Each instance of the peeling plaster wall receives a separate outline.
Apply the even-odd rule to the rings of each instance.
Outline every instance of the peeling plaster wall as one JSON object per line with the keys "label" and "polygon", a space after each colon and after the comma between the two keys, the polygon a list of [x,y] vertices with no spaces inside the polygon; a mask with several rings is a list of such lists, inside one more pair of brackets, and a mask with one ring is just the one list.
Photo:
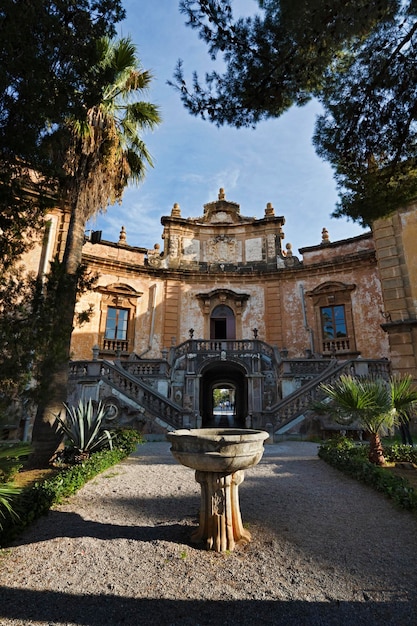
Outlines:
{"label": "peeling plaster wall", "polygon": [[[289,358],[296,356],[304,357],[306,348],[310,348],[310,336],[305,327],[303,315],[303,308],[301,290],[301,286],[308,290],[313,281],[303,281],[299,279],[287,279],[281,282],[282,312],[282,345],[277,347],[289,349]],[[313,323],[314,313],[311,306],[311,312],[309,316],[311,325]]]}
{"label": "peeling plaster wall", "polygon": [[389,358],[389,343],[388,338],[380,326],[384,321],[381,311],[383,311],[383,302],[380,282],[377,274],[371,274],[367,273],[358,277],[357,289],[352,294],[353,315],[356,340],[356,346],[358,350],[363,358]]}
{"label": "peeling plaster wall", "polygon": [[[353,285],[357,286],[351,293],[353,323],[357,349],[363,358],[380,358],[389,356],[389,348],[387,338],[380,325],[383,321],[381,313],[382,303],[382,294],[379,279],[376,273],[368,263],[338,269],[330,267],[325,274],[318,268],[310,273],[303,272],[302,279],[294,279],[288,278],[281,282],[283,309],[282,323],[283,347],[288,348],[290,357],[304,356],[306,349],[313,349],[317,354],[321,352],[320,334],[317,326],[312,298],[306,295],[318,287],[330,281]],[[304,293],[305,319],[303,310],[302,297],[302,289]]]}
{"label": "peeling plaster wall", "polygon": [[199,303],[195,296],[198,293],[208,288],[206,284],[194,285],[189,285],[185,284],[182,288],[181,301],[180,341],[178,343],[189,339],[189,331],[192,327],[194,330],[194,339],[204,339],[204,320]]}
{"label": "peeling plaster wall", "polygon": [[264,286],[251,285],[245,287],[245,291],[250,294],[250,299],[247,301],[246,306],[242,314],[242,330],[243,338],[253,338],[253,329],[258,328],[258,338],[265,341],[265,297]]}
{"label": "peeling plaster wall", "polygon": [[335,256],[342,257],[347,257],[352,254],[362,251],[367,251],[376,249],[372,238],[372,233],[369,232],[351,239],[344,241],[322,244],[318,246],[309,247],[300,249],[300,252],[303,256],[303,264],[306,266],[325,262],[332,261]]}
{"label": "peeling plaster wall", "polygon": [[[159,252],[105,242],[95,245],[87,242],[84,248],[86,262],[100,273],[100,287],[120,283],[142,294],[136,299],[134,352],[148,358],[160,358],[162,350],[189,340],[192,327],[194,339],[209,339],[208,310],[203,311],[202,300],[197,295],[220,289],[250,296],[241,302],[242,312],[237,329],[237,338],[253,338],[253,328],[258,329],[258,338],[278,347],[288,349],[290,357],[305,357],[308,349],[320,354],[323,348],[317,310],[308,294],[330,282],[345,284],[352,306],[352,321],[357,350],[365,358],[378,358],[389,355],[387,336],[381,328],[382,292],[374,254],[375,244],[370,233],[339,242],[324,242],[320,245],[302,249],[303,259],[302,264],[297,257],[282,258],[282,265],[256,270],[256,262],[262,260],[269,237],[274,254],[276,237],[280,237],[282,217],[269,220],[240,222],[223,224],[212,221],[201,223],[186,220],[176,215],[166,220],[164,232],[169,241],[163,258]],[[99,341],[101,291],[83,297],[78,308],[94,303],[94,313],[89,323],[74,332],[72,345],[75,358],[90,358],[92,346]],[[405,238],[404,251],[409,263],[417,265],[413,234],[417,227],[415,216],[403,215],[409,235]],[[220,266],[216,270],[199,268],[197,260],[207,263],[232,261],[237,263],[243,260],[255,264],[245,272],[233,272]],[[221,212],[215,210],[216,203],[208,206],[210,215],[218,217]],[[181,258],[189,264],[180,268]],[[227,206],[233,214],[234,205]]]}
{"label": "peeling plaster wall", "polygon": [[[164,281],[145,276],[135,276],[130,273],[120,272],[100,272],[99,280],[94,291],[83,295],[77,304],[76,311],[80,312],[89,308],[90,304],[93,305],[93,312],[89,321],[80,327],[75,327],[72,338],[71,347],[72,359],[91,359],[93,346],[99,343],[99,330],[103,323],[101,319],[101,302],[103,298],[103,289],[111,285],[126,284],[134,290],[143,294],[136,297],[134,342],[132,352],[139,354],[146,353],[146,358],[160,358],[162,347],[162,335],[163,331],[162,320],[164,301]],[[155,309],[153,312],[153,289],[155,289]],[[94,271],[94,267],[90,268]]]}

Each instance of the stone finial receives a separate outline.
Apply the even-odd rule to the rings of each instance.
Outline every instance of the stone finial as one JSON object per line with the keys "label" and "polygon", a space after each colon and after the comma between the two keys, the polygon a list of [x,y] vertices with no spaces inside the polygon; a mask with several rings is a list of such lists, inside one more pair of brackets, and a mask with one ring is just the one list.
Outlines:
{"label": "stone finial", "polygon": [[292,245],[291,243],[287,243],[286,246],[286,257],[292,257],[293,255],[292,249]]}
{"label": "stone finial", "polygon": [[126,245],[127,241],[126,240],[126,231],[124,226],[122,226],[120,231],[118,244],[121,245]]}
{"label": "stone finial", "polygon": [[225,193],[224,188],[221,188],[219,189],[218,200],[225,200]]}
{"label": "stone finial", "polygon": [[272,205],[272,203],[268,202],[265,209],[265,215],[266,217],[270,216],[274,216],[274,208]]}
{"label": "stone finial", "polygon": [[171,213],[171,216],[176,217],[181,217],[181,213],[180,206],[177,202],[173,206]]}
{"label": "stone finial", "polygon": [[322,239],[321,243],[323,244],[327,244],[330,243],[329,235],[328,230],[324,227],[322,230]]}

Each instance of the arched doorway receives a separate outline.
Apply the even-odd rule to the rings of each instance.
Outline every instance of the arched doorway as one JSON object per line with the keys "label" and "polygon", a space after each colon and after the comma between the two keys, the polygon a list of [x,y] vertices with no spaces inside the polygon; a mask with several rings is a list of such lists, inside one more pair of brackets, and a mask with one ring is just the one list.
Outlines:
{"label": "arched doorway", "polygon": [[[244,428],[248,410],[246,370],[235,363],[217,361],[206,366],[201,373],[200,386],[200,412],[203,428],[218,427],[227,427]],[[224,402],[223,406],[219,407],[219,402]],[[224,400],[219,399],[223,396]]]}
{"label": "arched doorway", "polygon": [[210,317],[210,339],[221,340],[234,340],[236,337],[236,329],[235,316],[233,311],[228,305],[218,305],[213,310]]}

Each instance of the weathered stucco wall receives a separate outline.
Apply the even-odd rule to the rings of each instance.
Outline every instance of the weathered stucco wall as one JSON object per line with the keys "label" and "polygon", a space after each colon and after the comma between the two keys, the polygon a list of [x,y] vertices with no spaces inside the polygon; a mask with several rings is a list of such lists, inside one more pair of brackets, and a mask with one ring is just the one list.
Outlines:
{"label": "weathered stucco wall", "polygon": [[417,383],[417,219],[417,204],[413,203],[408,207],[400,210],[388,218],[378,220],[374,223],[373,228],[378,264],[378,273],[382,288],[384,308],[384,322],[383,327],[389,339],[390,347],[390,357],[392,362],[393,370],[402,374],[409,374]]}
{"label": "weathered stucco wall", "polygon": [[[301,261],[287,248],[287,254],[281,252],[282,227],[285,218],[276,218],[272,206],[268,205],[263,220],[241,217],[238,204],[228,202],[220,192],[218,201],[206,205],[203,218],[182,219],[178,205],[174,205],[171,216],[163,218],[165,246],[163,255],[157,247],[152,251],[129,247],[121,234],[118,244],[105,242],[95,245],[87,241],[84,249],[86,262],[99,276],[98,288],[91,294],[84,295],[78,306],[79,310],[93,304],[93,313],[90,321],[74,332],[72,346],[74,358],[90,358],[92,346],[103,341],[106,306],[127,306],[131,312],[130,328],[135,327],[126,349],[149,358],[160,358],[162,350],[189,340],[191,328],[194,338],[210,339],[210,315],[217,304],[222,303],[233,309],[236,320],[236,339],[253,338],[253,330],[257,328],[258,338],[281,349],[287,348],[290,357],[305,357],[308,350],[320,355],[331,348],[323,340],[320,317],[320,307],[342,302],[346,310],[348,335],[339,351],[341,357],[360,355],[365,358],[390,357],[388,336],[381,327],[386,318],[387,304],[383,301],[380,277],[376,263],[374,241],[370,233],[339,242],[329,242],[326,231],[321,244],[300,250],[304,256]],[[398,225],[402,224],[404,233],[402,247],[403,262],[417,268],[417,253],[414,244],[417,228],[416,215],[403,213]],[[414,285],[404,296],[404,306],[415,305],[417,296]],[[386,224],[382,227],[384,244],[380,249],[381,259],[386,256]],[[396,244],[389,243],[390,253],[397,251]],[[387,271],[392,274],[392,266],[386,262]],[[413,276],[413,283],[417,284],[417,276]]]}

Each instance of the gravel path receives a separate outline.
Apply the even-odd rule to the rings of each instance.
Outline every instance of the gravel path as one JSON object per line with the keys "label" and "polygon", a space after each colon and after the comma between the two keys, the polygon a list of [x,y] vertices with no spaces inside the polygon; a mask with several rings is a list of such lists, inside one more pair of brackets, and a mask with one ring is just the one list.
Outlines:
{"label": "gravel path", "polygon": [[192,470],[179,465],[172,457],[166,441],[143,444],[129,459],[94,479],[69,500],[38,521],[11,549],[3,551],[0,561],[1,587],[0,626],[45,625],[67,626],[170,625],[175,626],[272,624],[289,626],[354,625],[413,626],[417,624],[417,517],[399,510],[384,497],[346,477],[318,459],[316,444],[293,442],[266,446],[261,464],[248,470],[239,491],[243,523],[252,532],[252,542],[229,553],[208,552],[191,544],[189,538],[197,524],[200,490]]}

